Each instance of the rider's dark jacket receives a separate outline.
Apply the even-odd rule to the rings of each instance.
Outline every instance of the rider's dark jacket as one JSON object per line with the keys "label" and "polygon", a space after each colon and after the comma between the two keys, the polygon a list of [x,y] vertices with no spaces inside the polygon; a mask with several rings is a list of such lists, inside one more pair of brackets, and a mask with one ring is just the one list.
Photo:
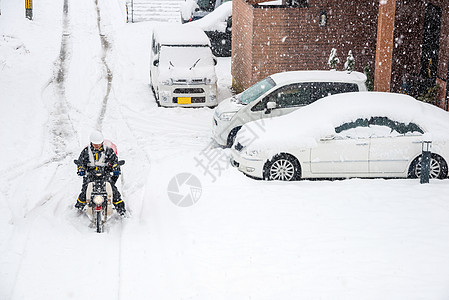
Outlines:
{"label": "rider's dark jacket", "polygon": [[91,144],[84,148],[81,153],[78,160],[79,162],[79,166],[83,166],[88,174],[93,172],[97,169],[101,167],[105,167],[105,171],[109,172],[114,169],[119,169],[117,156],[112,148],[102,145],[100,149],[96,150]]}
{"label": "rider's dark jacket", "polygon": [[[112,148],[102,145],[99,150],[95,150],[91,144],[84,148],[81,153],[78,160],[78,168],[84,168],[86,171],[86,176],[83,177],[83,183],[80,194],[77,201],[82,204],[86,204],[86,191],[88,183],[91,181],[89,178],[94,175],[97,168],[105,167],[105,172],[111,172],[115,169],[120,171],[120,167],[118,165],[118,160],[117,156]],[[124,203],[118,190],[114,183],[118,180],[118,176],[111,176],[110,181],[113,192],[113,203],[116,207],[120,206],[124,208]]]}

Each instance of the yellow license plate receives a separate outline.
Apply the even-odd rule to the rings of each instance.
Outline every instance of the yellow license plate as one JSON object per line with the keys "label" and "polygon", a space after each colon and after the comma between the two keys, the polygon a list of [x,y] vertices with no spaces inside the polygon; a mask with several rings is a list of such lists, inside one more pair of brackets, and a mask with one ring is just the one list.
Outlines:
{"label": "yellow license plate", "polygon": [[191,104],[191,97],[178,97],[178,104]]}

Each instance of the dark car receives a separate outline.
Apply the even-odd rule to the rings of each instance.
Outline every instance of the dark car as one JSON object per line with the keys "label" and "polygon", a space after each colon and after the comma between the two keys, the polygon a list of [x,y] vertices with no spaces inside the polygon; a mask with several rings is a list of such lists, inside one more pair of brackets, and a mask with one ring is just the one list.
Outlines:
{"label": "dark car", "polygon": [[186,23],[185,26],[193,26],[201,28],[206,34],[210,40],[211,44],[211,48],[214,55],[218,57],[227,57],[231,56],[232,36],[232,1],[227,1],[203,18],[192,22]]}
{"label": "dark car", "polygon": [[227,24],[226,28],[224,32],[215,30],[213,31],[204,31],[209,38],[211,42],[211,48],[214,55],[218,57],[227,57],[231,56],[232,40],[232,15],[227,20]]}
{"label": "dark car", "polygon": [[223,3],[230,1],[231,0],[186,0],[181,6],[181,22],[184,23],[194,21],[200,19],[213,11]]}

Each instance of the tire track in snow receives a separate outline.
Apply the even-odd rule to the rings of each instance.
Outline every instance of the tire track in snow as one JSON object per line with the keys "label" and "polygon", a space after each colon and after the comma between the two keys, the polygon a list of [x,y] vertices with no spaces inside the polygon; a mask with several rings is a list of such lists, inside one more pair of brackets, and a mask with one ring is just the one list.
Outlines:
{"label": "tire track in snow", "polygon": [[46,90],[53,87],[49,90],[54,92],[47,96],[43,95],[43,99],[47,98],[51,109],[49,112],[49,124],[51,136],[51,141],[55,154],[55,158],[51,161],[59,161],[74,153],[67,151],[67,142],[73,139],[74,135],[77,135],[69,114],[69,107],[65,93],[65,85],[70,56],[70,43],[69,20],[68,15],[69,9],[68,0],[64,0],[63,9],[63,31],[61,40],[60,53],[55,65],[54,74],[48,85],[44,88],[43,94],[46,94]]}
{"label": "tire track in snow", "polygon": [[103,99],[102,106],[97,122],[97,129],[102,131],[104,116],[105,118],[106,110],[108,105],[108,101],[112,85],[113,74],[107,62],[106,58],[110,48],[110,44],[107,37],[102,31],[101,20],[100,8],[98,4],[98,0],[95,0],[96,9],[97,15],[97,24],[103,52],[101,59],[106,70],[107,89]]}
{"label": "tire track in snow", "polygon": [[[41,97],[47,105],[49,113],[48,128],[48,132],[50,135],[50,143],[54,151],[54,155],[39,162],[32,160],[20,165],[5,179],[10,182],[16,179],[26,172],[33,171],[54,163],[58,163],[55,172],[64,163],[60,163],[73,153],[67,151],[67,142],[77,134],[72,123],[69,113],[67,100],[65,94],[65,81],[67,72],[68,60],[70,56],[69,48],[70,42],[68,11],[69,11],[68,0],[64,0],[63,9],[63,27],[59,57],[54,64],[53,76],[47,83],[42,90]],[[30,235],[39,214],[35,214],[54,198],[54,197],[46,195],[33,207],[29,211],[25,212],[19,226],[22,227],[26,223],[25,235],[13,235],[12,244],[18,244],[17,250],[18,258],[17,267],[15,274],[11,274],[14,279],[12,287],[10,291],[10,298],[14,297],[16,290],[16,285],[23,268],[23,262],[29,249]],[[49,186],[55,179],[54,175],[49,181]],[[23,220],[27,220],[24,224]]]}
{"label": "tire track in snow", "polygon": [[[96,11],[97,15],[97,25],[102,48],[102,55],[101,59],[106,71],[105,78],[106,76],[107,84],[106,92],[103,98],[101,110],[97,120],[96,128],[101,131],[103,131],[103,122],[107,111],[110,94],[112,88],[113,74],[107,62],[107,57],[109,50],[110,52],[111,45],[108,38],[102,29],[102,22],[99,4],[97,0],[95,0]],[[122,249],[123,223],[122,221],[118,229],[119,231],[118,243],[117,266],[117,299],[121,298],[121,284],[122,262],[122,258],[123,256]],[[121,179],[123,184],[123,173]]]}

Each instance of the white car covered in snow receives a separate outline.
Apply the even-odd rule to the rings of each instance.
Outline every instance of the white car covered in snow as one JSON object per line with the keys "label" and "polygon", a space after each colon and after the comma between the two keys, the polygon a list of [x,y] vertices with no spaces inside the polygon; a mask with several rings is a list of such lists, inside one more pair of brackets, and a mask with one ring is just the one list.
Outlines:
{"label": "white car covered in snow", "polygon": [[260,81],[241,93],[230,98],[226,99],[219,104],[215,111],[212,133],[213,138],[219,145],[230,147],[233,143],[236,134],[243,124],[255,120],[275,117],[287,114],[297,109],[305,106],[321,98],[329,95],[348,92],[365,91],[367,90],[365,83],[367,78],[364,74],[358,72],[328,71],[291,71],[274,74]]}
{"label": "white car covered in snow", "polygon": [[179,106],[197,107],[204,106],[213,107],[217,105],[217,79],[215,71],[216,59],[213,55],[210,46],[210,42],[203,30],[192,26],[185,26],[178,24],[166,25],[154,29],[152,40],[152,46],[150,62],[150,83],[154,94],[159,105],[168,107]]}
{"label": "white car covered in snow", "polygon": [[237,135],[233,149],[233,165],[246,174],[252,177],[270,180],[296,180],[303,178],[396,177],[419,177],[421,168],[422,141],[432,141],[430,178],[446,178],[448,174],[449,146],[449,113],[429,104],[418,101],[408,95],[373,92],[339,94],[326,97],[304,108],[282,117],[256,121],[244,125]]}

